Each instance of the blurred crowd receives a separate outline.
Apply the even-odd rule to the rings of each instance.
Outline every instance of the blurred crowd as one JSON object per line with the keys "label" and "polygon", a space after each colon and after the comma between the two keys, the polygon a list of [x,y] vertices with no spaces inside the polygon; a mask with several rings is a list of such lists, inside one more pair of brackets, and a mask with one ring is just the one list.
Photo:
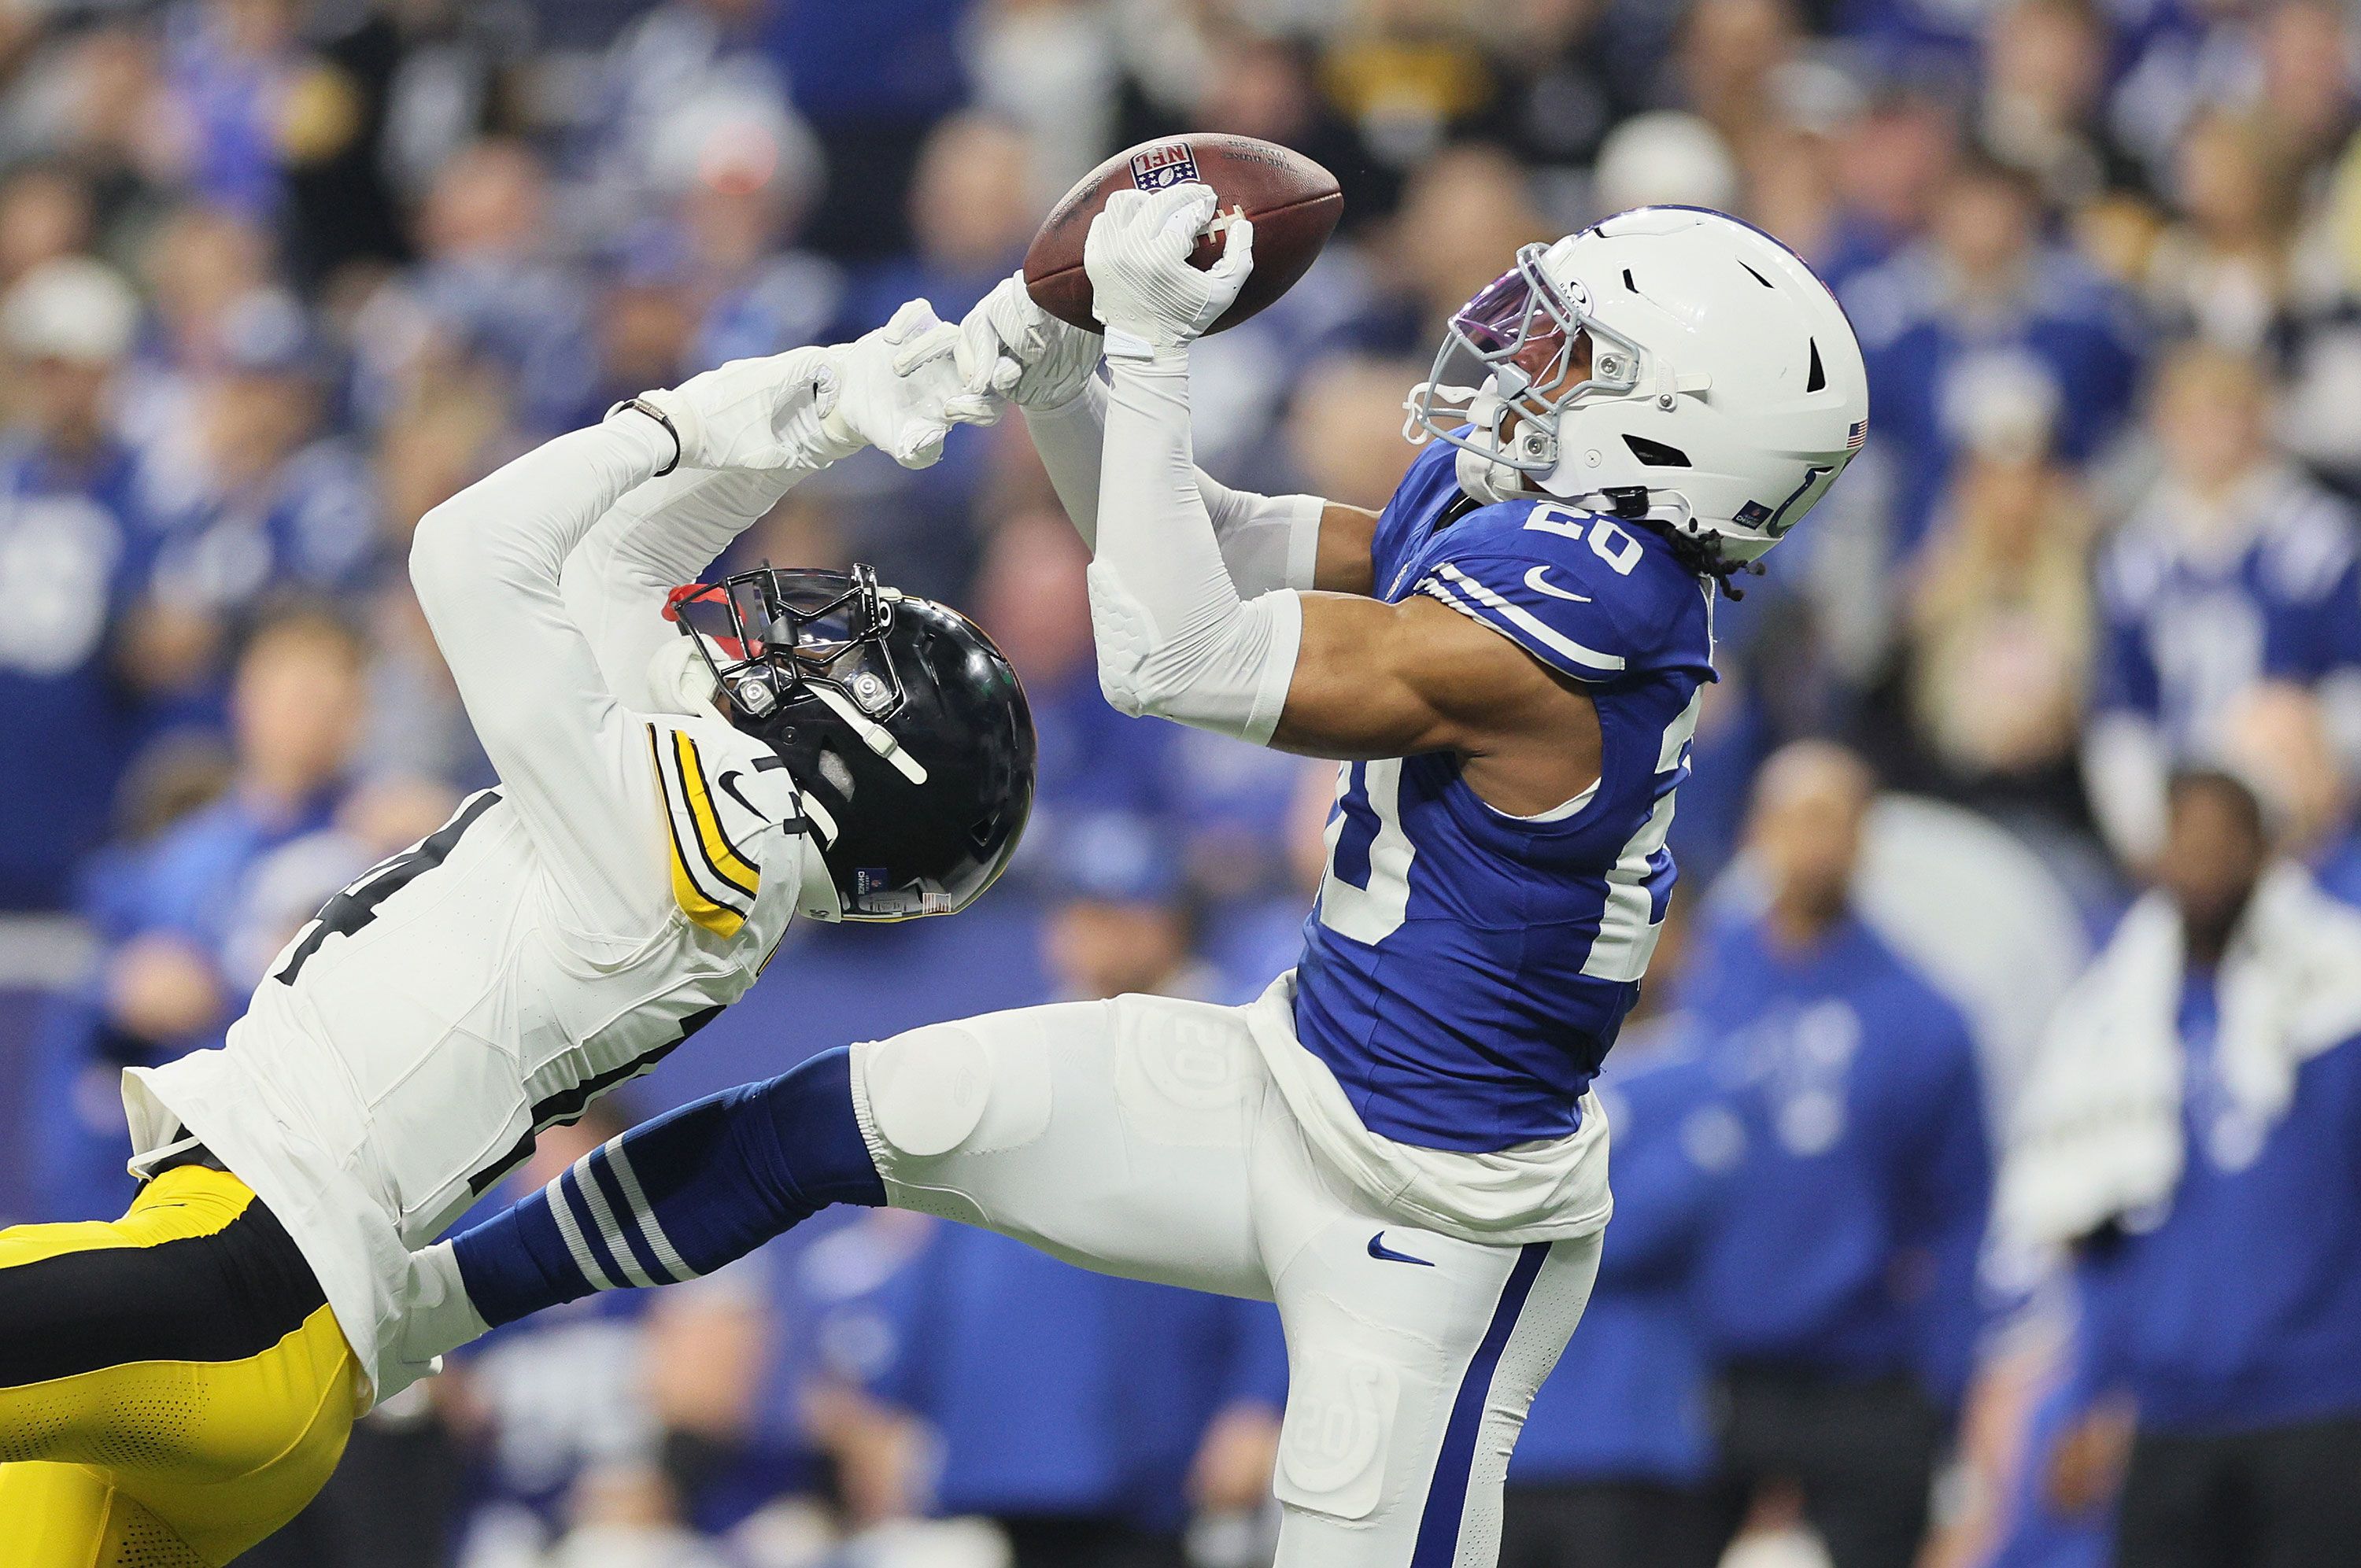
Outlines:
{"label": "blurred crowd", "polygon": [[[858,335],[917,296],[954,319],[1010,270],[1053,200],[1116,148],[1181,128],[1281,140],[1336,171],[1348,203],[1337,241],[1278,307],[1196,352],[1199,461],[1231,485],[1380,505],[1410,459],[1399,407],[1451,313],[1530,242],[1648,201],[1730,209],[1798,248],[1848,307],[1872,373],[1872,439],[1832,499],[1719,616],[1719,661],[1675,828],[1682,921],[1608,1070],[1619,1207],[1599,1291],[1510,1471],[1508,1568],[1734,1563],[2099,1568],[2350,1561],[2361,1522],[2314,1505],[2361,1470],[2361,1009],[2334,980],[2361,968],[2341,901],[2361,896],[2361,27],[2339,0],[0,0],[0,1222],[114,1213],[127,1198],[116,1071],[217,1042],[271,955],[329,891],[429,828],[489,773],[400,569],[419,517],[512,454],[720,360]],[[993,1237],[885,1213],[809,1225],[724,1277],[653,1299],[610,1295],[502,1332],[361,1428],[347,1471],[266,1565],[1245,1564],[1267,1559],[1285,1363],[1269,1310],[1081,1274]],[[1042,738],[1039,809],[1009,883],[960,922],[799,934],[760,989],[635,1091],[640,1114],[847,1040],[994,1006],[1145,990],[1242,1001],[1289,963],[1319,873],[1331,771],[1112,712],[1098,696],[1077,543],[1013,418],[913,475],[866,454],[799,488],[744,542],[745,562],[850,563],[976,615],[1025,675]],[[622,1124],[612,1103],[543,1140],[544,1174]]]}

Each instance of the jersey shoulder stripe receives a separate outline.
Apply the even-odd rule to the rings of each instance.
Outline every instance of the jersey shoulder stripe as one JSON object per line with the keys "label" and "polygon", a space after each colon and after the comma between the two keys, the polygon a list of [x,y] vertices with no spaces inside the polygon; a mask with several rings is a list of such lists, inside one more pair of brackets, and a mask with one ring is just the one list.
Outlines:
{"label": "jersey shoulder stripe", "polygon": [[736,936],[752,912],[760,883],[760,872],[723,831],[701,757],[694,741],[684,732],[650,724],[646,725],[651,756],[665,813],[669,839],[671,881],[677,904],[695,924],[726,939]]}
{"label": "jersey shoulder stripe", "polygon": [[1479,623],[1485,623],[1521,642],[1538,642],[1542,649],[1579,668],[1570,673],[1597,676],[1624,672],[1629,662],[1624,655],[1599,651],[1562,633],[1528,610],[1499,594],[1450,562],[1443,562],[1418,585],[1419,589]]}
{"label": "jersey shoulder stripe", "polygon": [[1411,584],[1419,591],[1507,637],[1565,675],[1598,685],[1679,668],[1700,680],[1710,679],[1710,602],[1697,576],[1680,563],[1666,538],[1644,524],[1543,499],[1477,508],[1437,531],[1411,564]]}
{"label": "jersey shoulder stripe", "polygon": [[691,815],[701,844],[711,865],[725,882],[752,898],[759,889],[760,870],[730,838],[722,826],[719,807],[705,769],[703,757],[695,742],[685,731],[675,730],[671,732],[675,762],[687,790]]}

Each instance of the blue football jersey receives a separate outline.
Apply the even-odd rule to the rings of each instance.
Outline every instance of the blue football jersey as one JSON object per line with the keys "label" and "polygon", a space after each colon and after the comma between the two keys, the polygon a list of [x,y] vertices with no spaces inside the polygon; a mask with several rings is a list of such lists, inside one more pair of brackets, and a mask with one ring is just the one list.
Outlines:
{"label": "blue football jersey", "polygon": [[1654,532],[1540,498],[1460,511],[1454,449],[1439,444],[1418,458],[1382,515],[1372,544],[1378,594],[1391,602],[1422,592],[1515,641],[1549,667],[1587,685],[1604,736],[1601,777],[1579,797],[1537,817],[1516,817],[1487,805],[1463,782],[1461,759],[1450,752],[1346,764],[1327,830],[1331,854],[1299,966],[1295,1022],[1299,1038],[1331,1068],[1367,1128],[1398,1141],[1434,1148],[1482,1152],[1571,1134],[1579,1124],[1578,1102],[1636,996],[1675,874],[1665,843],[1696,723],[1701,683],[1711,680],[1711,591]]}
{"label": "blue football jersey", "polygon": [[2155,722],[2176,754],[2202,754],[2219,744],[2222,725],[2244,694],[2267,678],[2311,685],[2361,663],[2361,537],[2351,508],[2323,488],[2289,470],[2250,484],[2238,515],[2213,542],[2193,542],[2163,497],[2135,512],[2112,537],[2099,557],[2095,584],[2103,635],[2094,673],[2093,707],[2126,711]]}

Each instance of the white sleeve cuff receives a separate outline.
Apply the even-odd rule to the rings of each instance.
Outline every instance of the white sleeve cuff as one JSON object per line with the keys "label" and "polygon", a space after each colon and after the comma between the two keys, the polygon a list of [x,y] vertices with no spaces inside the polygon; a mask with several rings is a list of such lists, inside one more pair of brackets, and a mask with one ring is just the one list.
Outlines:
{"label": "white sleeve cuff", "polygon": [[1257,660],[1259,669],[1253,707],[1237,737],[1258,746],[1269,745],[1281,720],[1300,655],[1303,617],[1301,595],[1291,588],[1263,595],[1246,604],[1249,615],[1261,611],[1268,616],[1267,640]]}
{"label": "white sleeve cuff", "polygon": [[1319,528],[1327,504],[1320,498],[1304,495],[1272,497],[1229,488],[1199,471],[1197,478],[1225,565],[1241,596],[1248,598],[1280,588],[1311,589],[1315,584]]}
{"label": "white sleeve cuff", "polygon": [[1281,720],[1300,652],[1302,623],[1301,598],[1291,589],[1261,595],[1181,640],[1158,636],[1154,611],[1129,592],[1121,579],[1102,562],[1090,567],[1088,579],[1102,689],[1111,706],[1131,717],[1156,717],[1267,746]]}
{"label": "white sleeve cuff", "polygon": [[1288,541],[1284,584],[1288,588],[1309,591],[1316,587],[1320,532],[1327,504],[1322,497],[1299,495],[1280,499],[1289,509],[1286,525]]}

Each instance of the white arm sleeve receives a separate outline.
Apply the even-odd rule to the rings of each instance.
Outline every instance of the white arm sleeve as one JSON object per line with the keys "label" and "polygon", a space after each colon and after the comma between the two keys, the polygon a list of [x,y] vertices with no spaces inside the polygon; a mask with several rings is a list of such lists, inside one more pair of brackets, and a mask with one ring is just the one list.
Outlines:
{"label": "white arm sleeve", "polygon": [[806,472],[798,467],[763,471],[683,470],[637,486],[607,512],[566,561],[561,586],[566,610],[593,649],[610,691],[627,707],[657,714],[678,709],[678,693],[654,689],[648,677],[654,654],[681,641],[679,628],[663,618],[663,605],[673,588],[696,581],[752,522],[764,515]]}
{"label": "white arm sleeve", "polygon": [[1116,362],[1108,398],[1095,554],[1088,582],[1102,687],[1113,707],[1133,716],[1150,714],[1262,744],[1268,744],[1281,715],[1301,645],[1301,607],[1298,592],[1282,587],[1243,600],[1224,562],[1191,459],[1186,364],[1159,364]]}
{"label": "white arm sleeve", "polygon": [[631,416],[566,434],[517,459],[427,513],[416,531],[410,562],[413,587],[479,738],[541,852],[566,917],[578,930],[614,933],[634,929],[667,903],[668,877],[652,829],[657,819],[643,741],[636,745],[586,636],[567,612],[559,584],[567,560],[597,521],[675,455],[673,438],[652,421]]}
{"label": "white arm sleeve", "polygon": [[[1282,587],[1307,589],[1314,586],[1319,531],[1326,502],[1310,495],[1270,497],[1228,488],[1196,468],[1195,479],[1233,583],[1247,598]],[[1101,474],[1109,394],[1107,385],[1093,376],[1082,395],[1058,409],[1025,411],[1027,426],[1058,496],[1085,543],[1095,551]]]}

